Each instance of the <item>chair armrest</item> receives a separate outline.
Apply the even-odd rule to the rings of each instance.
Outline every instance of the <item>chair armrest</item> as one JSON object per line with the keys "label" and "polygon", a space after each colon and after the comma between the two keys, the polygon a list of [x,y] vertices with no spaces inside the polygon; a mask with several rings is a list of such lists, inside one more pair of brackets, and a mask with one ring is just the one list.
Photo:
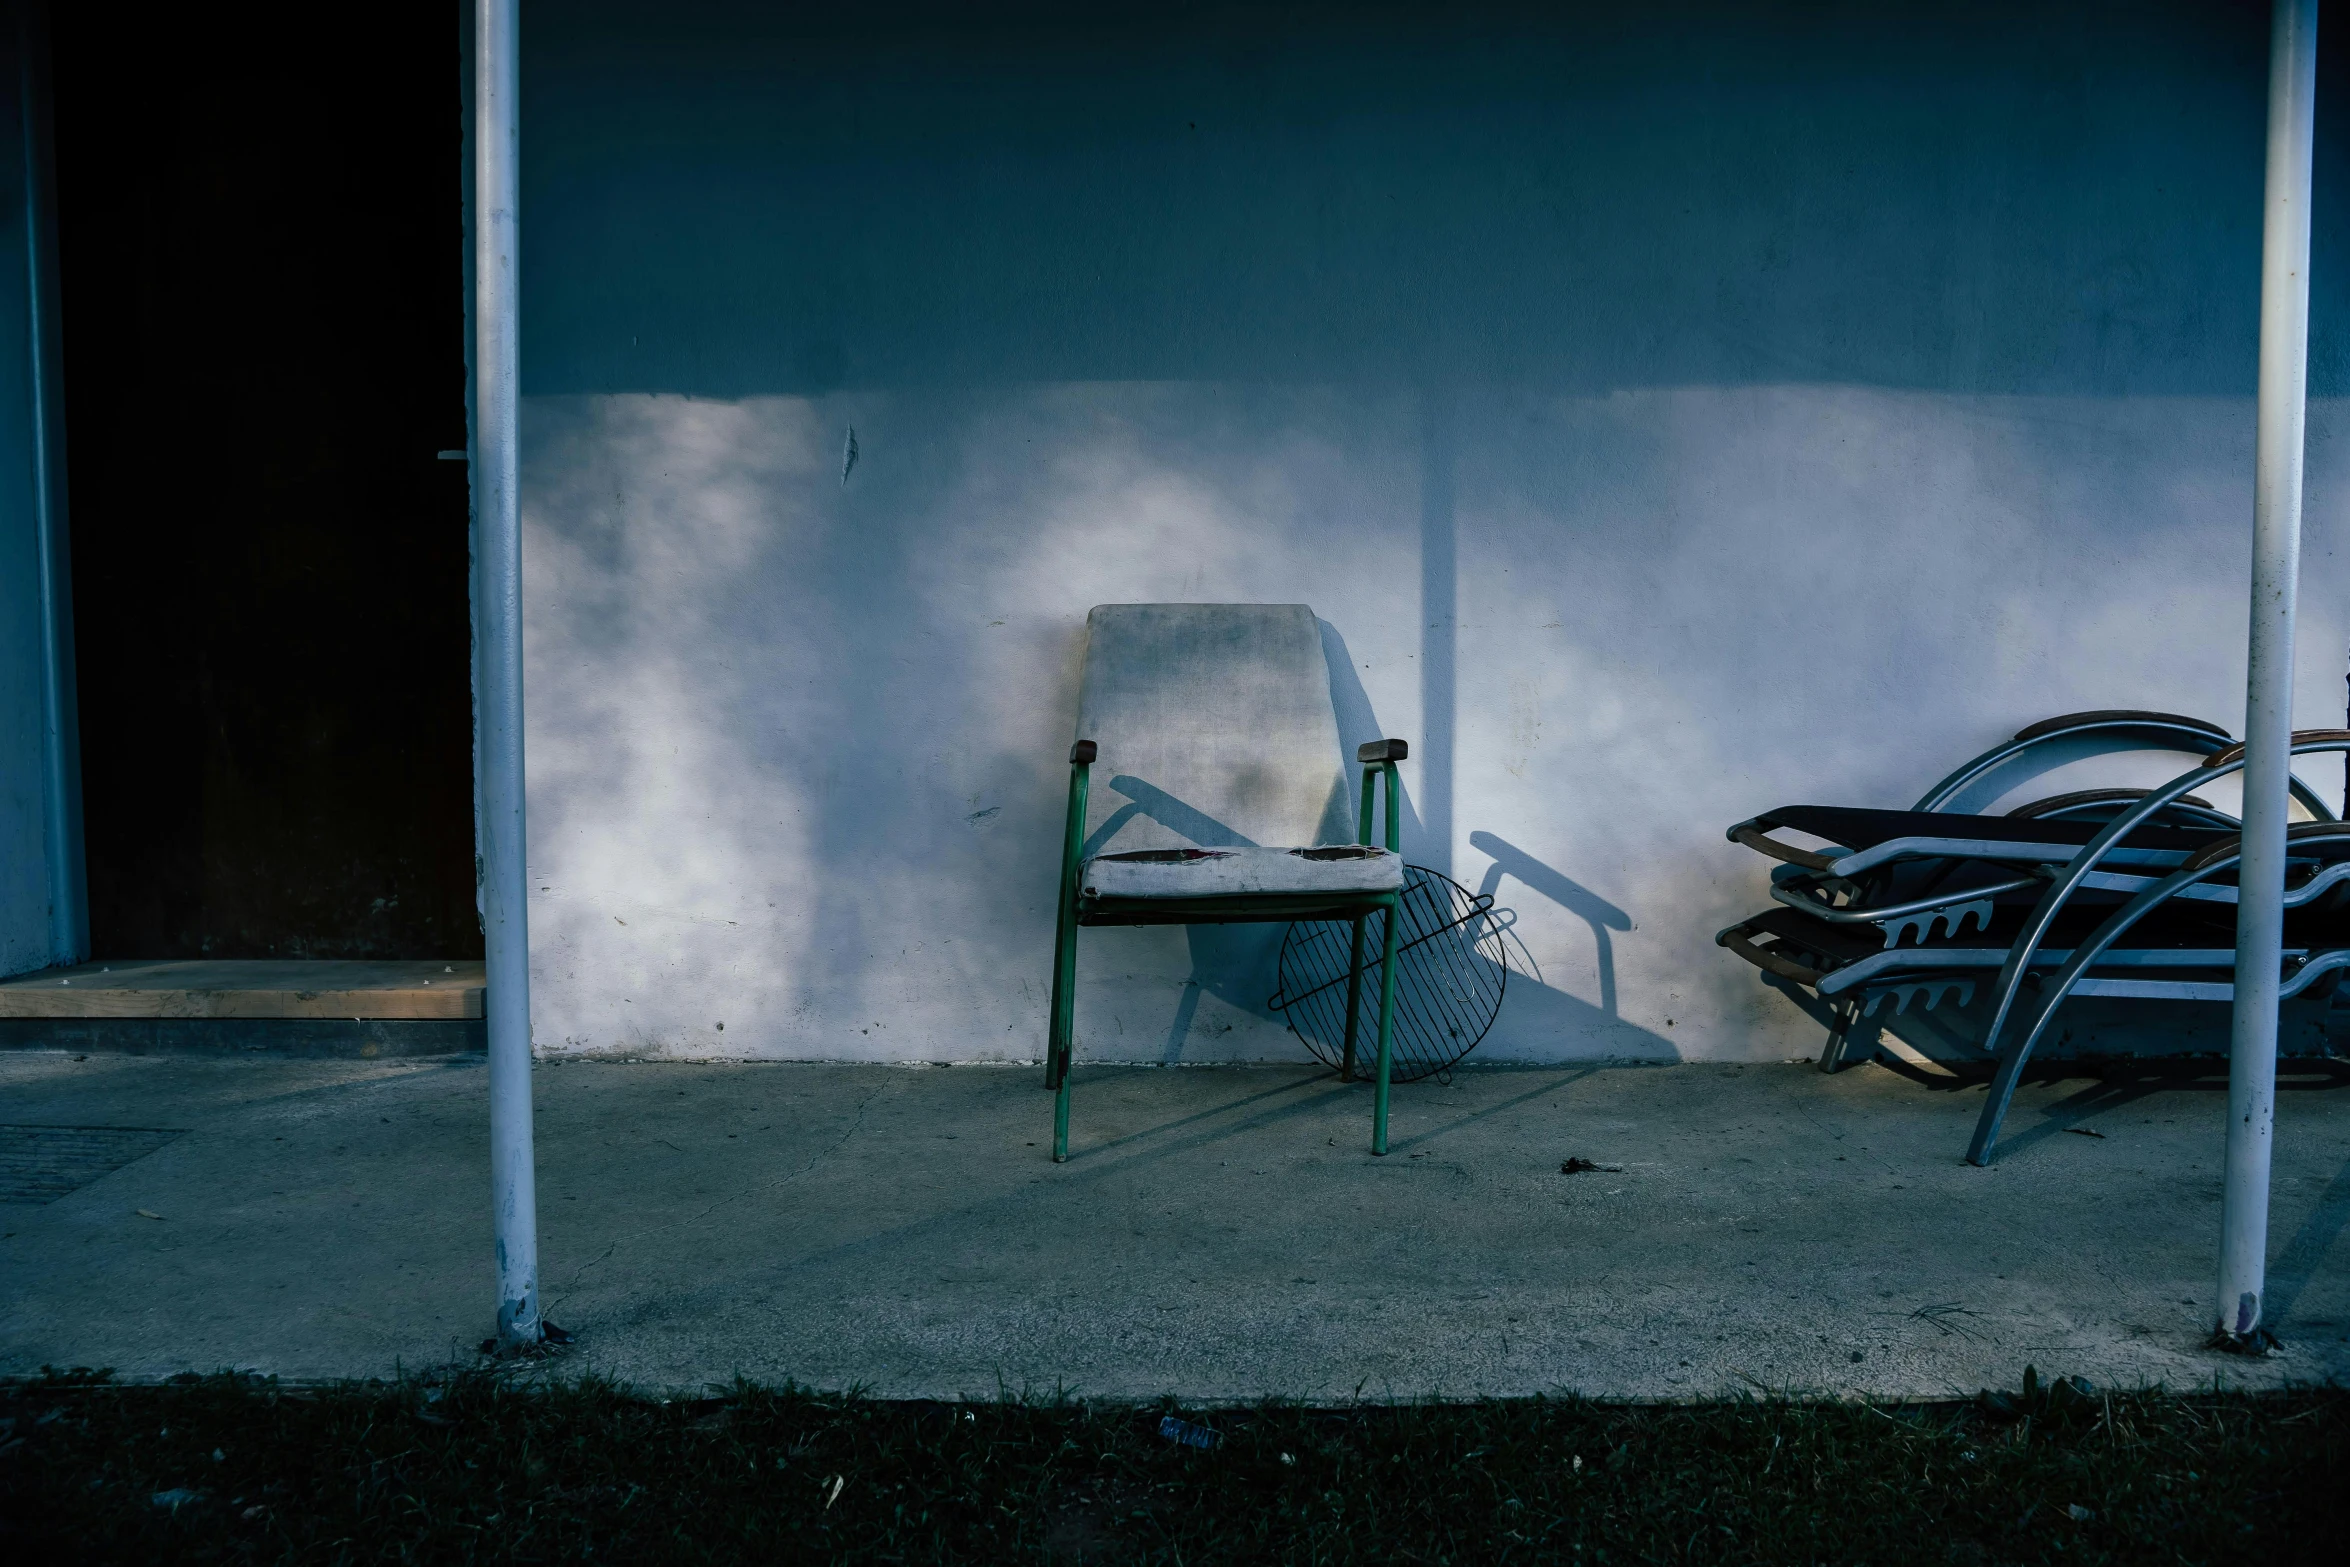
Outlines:
{"label": "chair armrest", "polygon": [[2204,732],[2224,743],[2230,739],[2228,731],[2218,724],[2185,715],[2139,710],[2097,710],[2057,716],[2028,725],[2015,734],[2014,741],[2025,742],[2075,729],[2142,725],[2166,729],[2173,728]]}
{"label": "chair armrest", "polygon": [[1072,746],[1069,758],[1071,765],[1090,765],[1098,759],[1098,747],[1096,742],[1089,740],[1079,740]]}
{"label": "chair armrest", "polygon": [[[2290,743],[2295,747],[2306,745],[2338,747],[2350,742],[2350,730],[2332,729],[2293,730]],[[2245,748],[2243,742],[2236,742],[2204,758],[2200,765],[2203,769],[2217,769],[2236,762],[2243,756]]]}
{"label": "chair armrest", "polygon": [[1360,842],[1365,845],[1373,843],[1373,815],[1377,781],[1384,775],[1388,783],[1385,813],[1385,846],[1391,851],[1400,852],[1400,779],[1393,764],[1408,757],[1408,745],[1401,739],[1387,738],[1362,744],[1356,752],[1362,767],[1360,814],[1358,820]]}
{"label": "chair armrest", "polygon": [[1729,840],[1751,848],[1770,857],[1802,868],[1833,875],[1837,858],[1783,843],[1771,838],[1752,821],[1734,826],[1727,834]]}
{"label": "chair armrest", "polygon": [[1755,966],[1789,981],[1816,989],[1827,976],[1824,972],[1803,966],[1761,947],[1752,941],[1752,922],[1748,920],[1717,933],[1716,942]]}

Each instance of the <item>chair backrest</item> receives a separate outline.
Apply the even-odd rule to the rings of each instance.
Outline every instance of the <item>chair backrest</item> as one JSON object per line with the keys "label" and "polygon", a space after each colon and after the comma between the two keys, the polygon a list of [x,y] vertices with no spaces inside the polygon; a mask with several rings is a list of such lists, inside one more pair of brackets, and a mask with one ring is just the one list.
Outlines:
{"label": "chair backrest", "polygon": [[1177,847],[1246,844],[1292,847],[1353,840],[1344,761],[1319,626],[1306,605],[1210,604],[1101,605],[1091,609],[1076,738],[1096,741],[1086,832],[1086,853]]}

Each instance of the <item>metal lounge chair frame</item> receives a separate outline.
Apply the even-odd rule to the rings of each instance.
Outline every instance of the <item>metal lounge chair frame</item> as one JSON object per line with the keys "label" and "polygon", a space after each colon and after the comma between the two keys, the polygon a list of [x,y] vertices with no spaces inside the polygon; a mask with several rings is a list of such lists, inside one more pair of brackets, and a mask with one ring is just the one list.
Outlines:
{"label": "metal lounge chair frame", "polygon": [[[1096,742],[1081,739],[1070,750],[1071,776],[1058,904],[1046,1069],[1047,1087],[1056,1093],[1052,1158],[1061,1163],[1068,1158],[1077,932],[1082,927],[1286,922],[1296,920],[1350,920],[1353,925],[1353,955],[1347,1009],[1344,1076],[1351,1076],[1360,1016],[1365,921],[1374,914],[1382,915],[1379,1015],[1371,1151],[1375,1156],[1387,1153],[1390,1083],[1402,890],[1353,894],[1252,893],[1200,898],[1121,898],[1089,895],[1080,884],[1091,767],[1098,757]],[[1385,780],[1384,848],[1400,855],[1400,798],[1396,763],[1408,757],[1407,742],[1389,737],[1359,746],[1356,759],[1362,766],[1358,845],[1372,846],[1376,787]]]}
{"label": "metal lounge chair frame", "polygon": [[[1956,934],[1970,918],[1987,927],[1994,899],[2042,885],[2054,866],[2068,862],[2078,851],[2079,841],[2021,828],[2022,822],[2091,822],[2144,799],[2149,791],[2132,787],[2077,791],[2019,806],[2001,818],[1965,817],[1968,828],[1941,832],[1920,823],[1917,831],[1837,855],[1798,848],[1768,836],[1784,813],[1769,813],[1731,827],[1728,837],[1794,868],[1773,876],[1772,898],[1834,924],[1865,923],[1886,928],[1889,947],[1910,931],[1929,936],[1938,920]],[[2032,750],[2066,740],[2128,737],[2211,758],[2236,744],[2220,726],[2182,715],[2136,710],[2102,710],[2059,716],[2026,727],[1943,778],[1911,808],[1910,815],[1940,814],[1967,786]],[[1868,901],[1857,879],[1894,863],[1921,860],[2006,865],[2015,873],[2000,881],[1972,880],[1959,887],[1887,904]],[[2112,853],[2085,884],[2096,890],[2135,893],[2153,879],[2143,872],[2176,868],[2191,849]],[[2237,822],[2191,794],[2181,794],[2148,814],[2178,826],[2232,832]],[[2315,821],[2332,820],[2333,812],[2297,778],[2292,792]],[[2232,902],[2232,889],[2196,887],[2184,894]],[[2003,831],[1997,822],[2020,824]]]}
{"label": "metal lounge chair frame", "polygon": [[[2040,889],[2095,836],[2096,824],[2072,821],[2053,833],[2054,812],[1999,819],[1953,815],[1944,831],[1923,830],[1936,819],[1931,813],[1838,812],[1798,807],[1763,815],[1733,830],[1733,836],[1791,863],[1773,876],[1772,897],[1785,908],[1740,922],[1716,934],[1716,942],[1768,972],[1818,990],[1825,1000],[1850,991],[1850,999],[1839,1001],[1817,1065],[1825,1073],[1840,1069],[1848,1031],[1890,991],[1902,1011],[1921,993],[1930,1007],[1952,994],[1971,1001],[1975,977],[1998,967],[2005,948],[1959,945],[1970,922],[1988,933],[1998,908],[2017,893]],[[2202,806],[2196,829],[2161,831],[2161,841],[2117,847],[2081,884],[2100,893],[2136,893],[2231,834],[2234,821]],[[1757,936],[1785,942],[1816,926],[1853,937],[1882,932],[1878,951],[1824,971],[1757,945]],[[1883,829],[1863,849],[1826,852],[1798,849],[1765,836],[1781,823],[1824,836],[1839,829],[1838,816],[1877,819],[1861,824]],[[2058,809],[2106,809],[2144,796],[2145,790],[2112,790],[2059,798]],[[1936,885],[1922,896],[1884,898],[1887,873],[1922,868]],[[2199,883],[2176,889],[2182,899],[2232,902],[2234,887]],[[2115,959],[2148,965],[2165,961],[2158,952]],[[2121,982],[2098,980],[2091,989],[2102,993]],[[2058,964],[2062,956],[2042,955],[2035,963]],[[2131,994],[2164,994],[2137,986]],[[1939,925],[1951,939],[1934,940]]]}
{"label": "metal lounge chair frame", "polygon": [[[1831,927],[1796,928],[1809,922],[1801,913],[1782,915],[1775,911],[1731,927],[1718,942],[1757,967],[1815,991],[1825,1000],[1858,1007],[1858,1016],[1870,1015],[1889,997],[1902,1012],[1919,991],[1927,994],[1929,1007],[1954,990],[1970,1001],[1978,981],[1987,982],[2006,963],[2013,941],[1946,939],[1915,946],[1875,949],[1858,956],[1834,950],[1842,933]],[[2136,970],[2208,969],[2232,962],[2232,946],[2176,940],[2171,944],[2142,945],[2099,958],[2105,966]],[[2202,986],[2169,981],[2137,981],[2107,977],[2083,981],[2078,994],[2210,999]],[[2091,936],[2085,931],[2070,945],[2044,945],[2035,949],[2029,962],[2034,970],[2060,969]],[[1797,961],[1789,951],[1817,954],[1825,967]],[[2164,901],[2174,894],[2176,879],[2164,890]],[[1758,945],[1757,936],[1772,941],[1769,947]],[[2331,829],[2339,824],[2302,824]]]}
{"label": "metal lounge chair frame", "polygon": [[[2237,825],[2189,792],[2243,767],[2241,744],[2204,745],[2217,728],[2171,715],[2098,712],[2033,726],[1945,779],[1920,804],[1944,804],[1966,783],[2034,745],[2072,734],[2126,730],[2205,753],[2202,764],[2154,790],[2082,790],[2010,814],[2045,821],[2072,812],[2107,812],[2110,817],[2060,865],[2047,845],[2018,845],[1976,817],[1946,838],[1915,833],[1837,855],[1798,849],[1766,838],[1777,812],[1740,824],[1730,836],[1798,867],[1798,877],[1775,877],[1774,896],[1824,926],[1869,923],[1889,930],[1885,950],[1829,968],[1814,968],[1777,950],[1800,925],[1784,915],[1758,916],[1721,932],[1716,940],[1756,966],[1828,998],[1848,993],[1819,1064],[1832,1071],[1848,1026],[1889,992],[1904,1009],[1915,992],[1926,992],[1929,1006],[1950,990],[1971,998],[1974,977],[1989,972],[1991,952],[2001,952],[1992,1016],[1980,1043],[1999,1063],[1967,1157],[1978,1166],[1990,1163],[2006,1110],[2034,1049],[2067,997],[2078,994],[2226,1001],[2233,998],[2234,947],[2126,947],[2122,938],[2175,899],[2232,905],[2238,889],[2214,880],[2235,870],[2242,852],[2236,833],[2211,837],[2198,849],[2121,847],[2130,837],[2186,805],[2197,824]],[[1834,881],[1854,890],[1850,875],[1908,859],[2008,861],[2027,873],[2004,882],[1895,904],[1826,908],[1814,889]],[[2285,896],[2287,910],[2307,908],[2326,893],[2350,885],[2350,830],[2296,777],[2291,792],[2315,818],[2288,829],[2303,870]],[[2036,884],[2043,890],[2015,937],[2004,949],[1958,946],[1968,911],[1953,909],[1962,896],[1983,900],[1981,919],[1989,925],[1989,898]],[[2058,918],[2082,890],[2129,891],[2134,894],[2067,949],[2046,944]],[[2289,997],[2350,963],[2350,943],[2304,944],[2288,948],[2282,994]],[[2292,755],[2350,751],[2350,731],[2297,732]],[[2040,987],[2029,1021],[2001,1050],[1999,1041],[2027,983]],[[1952,941],[1931,943],[1936,917],[1947,918]],[[1918,929],[1919,946],[1899,945],[1906,929]],[[1755,943],[1758,932],[1774,937],[1772,949]]]}

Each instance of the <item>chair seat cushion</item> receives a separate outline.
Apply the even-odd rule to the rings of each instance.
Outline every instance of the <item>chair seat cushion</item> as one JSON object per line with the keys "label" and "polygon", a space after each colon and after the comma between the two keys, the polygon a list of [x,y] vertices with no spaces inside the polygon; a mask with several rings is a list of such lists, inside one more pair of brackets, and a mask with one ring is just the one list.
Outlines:
{"label": "chair seat cushion", "polygon": [[1258,846],[1145,850],[1096,856],[1084,862],[1079,885],[1086,898],[1180,899],[1267,895],[1376,893],[1399,891],[1404,883],[1401,856],[1381,848],[1342,845],[1303,849]]}

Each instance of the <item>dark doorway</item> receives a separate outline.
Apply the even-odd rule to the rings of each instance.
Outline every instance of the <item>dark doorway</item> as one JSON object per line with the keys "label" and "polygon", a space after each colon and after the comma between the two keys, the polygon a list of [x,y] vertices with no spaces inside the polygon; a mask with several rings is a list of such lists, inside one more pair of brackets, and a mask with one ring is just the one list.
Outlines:
{"label": "dark doorway", "polygon": [[464,957],[482,951],[473,898],[466,464],[436,455],[465,445],[462,291],[460,15],[454,6],[371,7],[362,26],[320,7],[57,6],[53,23],[68,471],[92,940],[96,957]]}

